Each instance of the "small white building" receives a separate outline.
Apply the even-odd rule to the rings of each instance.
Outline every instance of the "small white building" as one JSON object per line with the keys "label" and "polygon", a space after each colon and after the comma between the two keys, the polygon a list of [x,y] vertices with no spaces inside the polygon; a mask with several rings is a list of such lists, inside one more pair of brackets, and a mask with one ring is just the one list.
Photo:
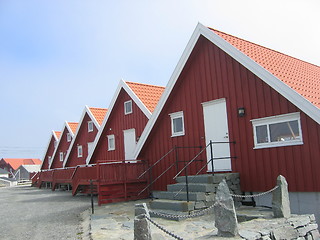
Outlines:
{"label": "small white building", "polygon": [[23,180],[30,180],[30,175],[31,173],[35,173],[39,171],[40,171],[40,165],[21,165],[15,172],[15,176],[16,180],[20,181]]}

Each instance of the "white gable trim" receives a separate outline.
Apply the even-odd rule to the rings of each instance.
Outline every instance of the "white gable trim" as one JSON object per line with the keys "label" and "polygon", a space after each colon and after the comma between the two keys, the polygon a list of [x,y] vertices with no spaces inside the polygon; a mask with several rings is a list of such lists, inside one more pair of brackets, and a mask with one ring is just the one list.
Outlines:
{"label": "white gable trim", "polygon": [[[57,147],[56,147],[54,152],[52,156],[52,160],[50,165],[49,163],[49,168],[47,169],[51,169],[52,164],[54,160],[54,158],[57,153],[57,151],[61,142],[62,137],[65,129],[71,134],[72,138],[74,138],[74,136],[73,132],[72,132],[70,127],[67,121],[65,121],[65,122],[62,129],[59,141],[58,142]],[[67,152],[69,152],[71,144],[70,143],[69,148]],[[78,129],[79,125],[79,123],[77,127]]]}
{"label": "white gable trim", "polygon": [[201,35],[205,37],[214,44],[244,66],[287,99],[292,103],[299,108],[320,125],[320,109],[306,99],[288,86],[279,79],[243,53],[211,30],[203,25],[198,23],[173,73],[158,104],[144,130],[137,144],[136,150],[133,157],[137,158],[142,148],[166,102],[191,53],[197,41]]}
{"label": "white gable trim", "polygon": [[76,138],[80,130],[81,125],[85,123],[83,123],[86,113],[87,113],[90,118],[93,122],[98,130],[99,130],[100,126],[92,113],[87,105],[86,105],[84,109],[78,125],[77,127],[76,134],[75,132],[73,139],[72,137],[72,142],[70,144],[69,148],[67,152],[67,154],[63,162],[63,168],[65,167],[67,162],[68,162],[70,153],[76,140]]}
{"label": "white gable trim", "polygon": [[[49,139],[49,142],[48,142],[46,150],[42,159],[43,159],[42,162],[41,167],[40,165],[40,170],[42,169],[44,162],[46,159],[45,159],[49,149],[51,140],[52,140],[53,137],[54,139],[54,141],[58,141],[57,135],[56,134],[54,130],[52,130],[51,133],[51,135]],[[49,162],[48,164],[48,169],[49,167]]]}
{"label": "white gable trim", "polygon": [[121,79],[119,83],[115,93],[109,106],[108,110],[101,126],[93,143],[93,147],[91,151],[87,157],[86,162],[87,166],[89,164],[98,142],[101,137],[103,131],[113,110],[113,109],[121,91],[121,89],[124,89],[130,97],[137,105],[140,109],[146,116],[149,119],[151,117],[151,113],[147,108],[132,90],[125,82],[125,81]]}

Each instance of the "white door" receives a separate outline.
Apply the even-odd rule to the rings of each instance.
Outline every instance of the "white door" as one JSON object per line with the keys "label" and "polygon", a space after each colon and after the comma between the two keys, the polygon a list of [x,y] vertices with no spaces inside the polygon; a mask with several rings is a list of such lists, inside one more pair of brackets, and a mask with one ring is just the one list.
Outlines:
{"label": "white door", "polygon": [[128,129],[123,131],[124,135],[124,146],[125,156],[125,160],[129,160],[133,159],[133,155],[136,145],[136,138],[135,129]]}
{"label": "white door", "polygon": [[[209,144],[210,140],[213,142],[229,142],[228,124],[227,119],[226,103],[225,99],[219,99],[213,101],[202,103],[203,106],[204,118],[205,134],[206,144]],[[225,159],[214,159],[213,162],[214,167],[214,171],[231,171],[231,164],[230,153],[230,143],[218,143],[216,144],[212,144],[213,150],[213,158],[227,158]],[[211,157],[211,151],[209,146],[207,149],[207,160],[210,161]],[[212,166],[210,162],[208,165],[208,171],[212,173]]]}

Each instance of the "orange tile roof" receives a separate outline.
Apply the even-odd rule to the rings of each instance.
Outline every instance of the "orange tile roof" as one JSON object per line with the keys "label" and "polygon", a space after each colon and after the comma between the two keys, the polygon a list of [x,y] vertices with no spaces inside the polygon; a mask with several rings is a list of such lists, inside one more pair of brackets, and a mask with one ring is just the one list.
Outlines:
{"label": "orange tile roof", "polygon": [[59,131],[54,131],[59,141],[61,134],[61,132]]}
{"label": "orange tile roof", "polygon": [[125,82],[137,96],[148,109],[151,113],[153,112],[165,88],[160,86],[151,85],[138,83],[129,82]]}
{"label": "orange tile roof", "polygon": [[42,161],[39,159],[29,159],[13,158],[3,158],[3,159],[6,163],[11,165],[11,166],[14,170],[18,169],[21,165],[38,165],[42,164]]}
{"label": "orange tile roof", "polygon": [[89,107],[90,110],[94,117],[97,121],[99,124],[100,125],[101,125],[103,121],[106,114],[107,110],[106,108],[99,108]]}
{"label": "orange tile roof", "polygon": [[214,32],[249,57],[297,92],[320,109],[320,67],[273,50],[248,41],[239,38],[210,28]]}
{"label": "orange tile roof", "polygon": [[74,134],[75,134],[78,124],[79,123],[73,122],[67,122],[67,124],[68,124],[70,128],[73,133]]}

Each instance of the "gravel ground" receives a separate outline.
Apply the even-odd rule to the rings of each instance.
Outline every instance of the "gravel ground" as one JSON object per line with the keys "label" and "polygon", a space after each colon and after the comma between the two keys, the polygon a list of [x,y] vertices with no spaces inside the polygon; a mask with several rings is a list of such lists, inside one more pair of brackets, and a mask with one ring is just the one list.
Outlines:
{"label": "gravel ground", "polygon": [[55,193],[48,189],[38,189],[34,187],[26,186],[20,186],[8,188],[0,188],[0,239],[3,240],[31,239],[35,240],[58,239],[82,239],[83,232],[80,226],[80,214],[90,207],[90,197],[84,196],[78,196],[72,197],[71,192],[61,191],[56,190]]}

